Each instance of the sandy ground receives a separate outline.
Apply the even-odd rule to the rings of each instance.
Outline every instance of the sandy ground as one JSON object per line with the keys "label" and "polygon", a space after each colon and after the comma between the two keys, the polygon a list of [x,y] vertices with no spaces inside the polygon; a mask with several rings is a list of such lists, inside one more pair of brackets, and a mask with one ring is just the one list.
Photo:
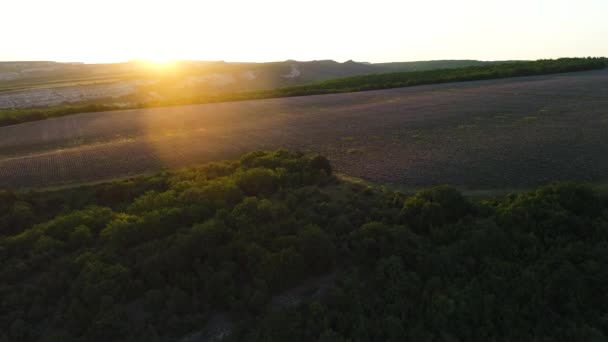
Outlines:
{"label": "sandy ground", "polygon": [[475,189],[533,186],[557,180],[605,181],[608,176],[608,70],[488,81],[458,83],[345,94],[327,95],[84,114],[0,128],[0,187],[32,187],[95,181],[212,160],[233,158],[244,152],[256,149],[290,148],[320,152],[328,156],[338,171],[374,181],[393,183],[413,187],[448,184]]}

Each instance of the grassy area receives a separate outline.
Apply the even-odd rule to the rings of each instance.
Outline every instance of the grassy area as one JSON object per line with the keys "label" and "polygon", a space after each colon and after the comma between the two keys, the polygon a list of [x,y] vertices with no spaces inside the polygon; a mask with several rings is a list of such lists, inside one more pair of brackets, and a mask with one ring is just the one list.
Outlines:
{"label": "grassy area", "polygon": [[514,62],[491,65],[421,71],[363,75],[314,83],[307,85],[274,89],[270,90],[215,94],[199,94],[192,96],[171,96],[154,100],[134,100],[128,105],[119,105],[105,104],[100,101],[81,103],[51,107],[27,109],[10,109],[0,110],[0,127],[9,125],[78,113],[178,105],[248,100],[351,92],[394,88],[430,84],[496,79],[515,77],[540,75],[601,69],[607,67],[606,58],[564,58],[555,60],[543,60],[528,62]]}

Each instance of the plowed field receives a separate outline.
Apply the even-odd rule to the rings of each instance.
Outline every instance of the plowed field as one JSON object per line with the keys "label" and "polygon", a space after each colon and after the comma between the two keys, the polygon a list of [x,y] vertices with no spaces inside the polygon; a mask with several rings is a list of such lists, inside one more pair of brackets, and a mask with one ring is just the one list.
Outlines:
{"label": "plowed field", "polygon": [[212,160],[229,159],[249,150],[285,148],[317,151],[328,156],[338,171],[371,180],[415,187],[439,184],[450,184],[474,189],[526,187],[557,180],[602,181],[608,179],[608,70],[490,81],[468,82],[354,93],[237,102],[83,114],[0,128],[0,187],[37,187],[101,180]]}

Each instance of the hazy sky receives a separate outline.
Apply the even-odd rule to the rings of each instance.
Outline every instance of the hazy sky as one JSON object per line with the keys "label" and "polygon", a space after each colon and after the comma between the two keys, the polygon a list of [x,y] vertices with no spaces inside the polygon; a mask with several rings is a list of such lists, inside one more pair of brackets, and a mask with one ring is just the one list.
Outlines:
{"label": "hazy sky", "polygon": [[135,58],[160,60],[179,59],[250,61],[333,59],[340,61],[351,59],[370,62],[442,59],[481,59],[485,60],[550,58],[568,56],[608,56],[608,0],[431,0],[409,1],[377,0],[373,1],[341,0],[215,0],[2,0],[0,7],[0,29],[1,35],[0,60],[44,60],[102,62],[123,61]]}

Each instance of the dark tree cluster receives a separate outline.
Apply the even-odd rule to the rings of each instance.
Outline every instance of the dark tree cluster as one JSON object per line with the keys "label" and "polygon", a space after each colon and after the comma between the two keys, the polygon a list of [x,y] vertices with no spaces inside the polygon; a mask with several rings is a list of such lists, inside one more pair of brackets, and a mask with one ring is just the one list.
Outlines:
{"label": "dark tree cluster", "polygon": [[[229,341],[605,341],[608,335],[608,297],[605,290],[608,279],[608,200],[585,187],[569,184],[557,184],[499,199],[471,200],[446,185],[409,195],[338,180],[324,157],[280,150],[273,152],[253,152],[236,161],[213,163],[158,175],[76,189],[34,193],[0,193],[0,341],[176,341],[201,329],[221,313],[233,322]],[[307,282],[324,276],[333,279],[323,292],[288,306],[277,304],[279,296]]]}

